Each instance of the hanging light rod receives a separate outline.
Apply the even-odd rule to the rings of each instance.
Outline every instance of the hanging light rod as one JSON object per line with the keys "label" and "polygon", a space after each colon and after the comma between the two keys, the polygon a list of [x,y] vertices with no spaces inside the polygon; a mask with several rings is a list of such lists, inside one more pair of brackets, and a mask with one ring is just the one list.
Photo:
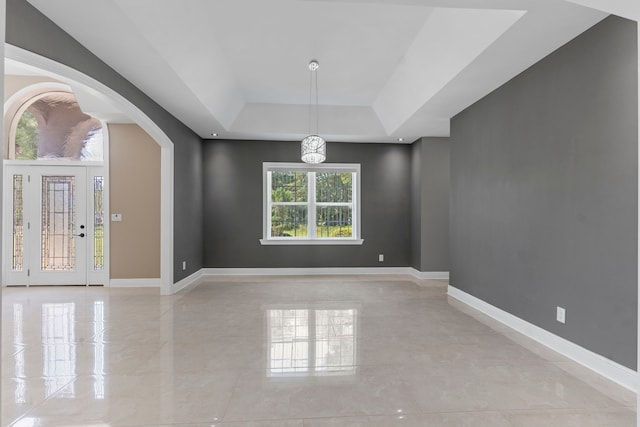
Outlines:
{"label": "hanging light rod", "polygon": [[[318,106],[318,90],[317,71],[319,67],[319,62],[314,59],[309,62],[308,67],[310,71],[309,111],[309,135],[302,140],[301,145],[301,158],[303,162],[312,164],[323,163],[326,159],[326,141],[318,135],[319,131]],[[311,130],[312,114],[314,79],[315,81],[315,135]]]}

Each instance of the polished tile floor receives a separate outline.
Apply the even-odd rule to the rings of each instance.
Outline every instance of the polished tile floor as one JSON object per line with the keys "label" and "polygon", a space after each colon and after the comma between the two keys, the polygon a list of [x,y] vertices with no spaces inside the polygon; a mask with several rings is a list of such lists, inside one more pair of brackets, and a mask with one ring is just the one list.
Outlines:
{"label": "polished tile floor", "polygon": [[547,426],[570,427],[635,427],[636,396],[496,323],[446,296],[446,283],[435,281],[416,282],[400,276],[353,277],[217,278],[174,296],[161,297],[155,289],[107,289],[91,287],[5,288],[2,292],[2,426],[157,426],[284,427],[401,426],[512,427]]}

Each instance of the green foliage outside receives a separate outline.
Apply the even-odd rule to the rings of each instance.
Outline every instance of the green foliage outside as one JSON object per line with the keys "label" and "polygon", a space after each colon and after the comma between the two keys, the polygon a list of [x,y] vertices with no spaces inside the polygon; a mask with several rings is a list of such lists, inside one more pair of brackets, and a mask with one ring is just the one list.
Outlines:
{"label": "green foliage outside", "polygon": [[343,173],[337,172],[316,172],[316,198],[317,202],[332,203],[350,203],[352,200],[352,173],[350,172]]}
{"label": "green foliage outside", "polygon": [[352,217],[352,211],[350,206],[323,206],[321,205],[316,207],[316,233],[317,237],[327,238],[336,237],[352,237],[352,225],[351,221]]}
{"label": "green foliage outside", "polygon": [[[271,220],[271,237],[308,237],[307,214],[308,185],[306,172],[280,171],[273,171],[271,178],[272,183],[271,190],[272,205]],[[317,172],[315,185],[316,189],[316,236],[321,238],[352,237],[353,235],[351,220],[352,211],[350,205],[338,206],[322,206],[322,203],[352,203],[352,172]],[[279,205],[278,203],[300,203],[296,205]]]}
{"label": "green foliage outside", "polygon": [[[353,237],[352,230],[352,225],[340,226],[334,226],[322,227],[318,224],[316,231],[317,237],[331,237],[335,238],[340,237]],[[328,233],[325,231],[328,230]]]}
{"label": "green foliage outside", "polygon": [[36,119],[32,113],[27,109],[22,115],[16,129],[15,160],[33,160],[37,159],[38,138],[38,124]]}
{"label": "green foliage outside", "polygon": [[307,172],[292,172],[294,171],[278,172],[274,171],[272,174],[272,202],[306,202],[308,195]]}
{"label": "green foliage outside", "polygon": [[307,222],[307,207],[298,205],[280,205],[278,206],[272,206],[271,225],[271,229],[272,237],[308,237]]}

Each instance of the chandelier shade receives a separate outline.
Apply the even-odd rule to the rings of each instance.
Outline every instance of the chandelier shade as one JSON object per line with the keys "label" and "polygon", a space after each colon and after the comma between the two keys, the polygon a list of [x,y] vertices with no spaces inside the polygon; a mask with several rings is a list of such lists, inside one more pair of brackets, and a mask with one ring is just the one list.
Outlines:
{"label": "chandelier shade", "polygon": [[309,135],[302,140],[301,147],[301,158],[303,162],[313,164],[323,163],[326,159],[326,144],[325,140],[321,137],[317,135]]}
{"label": "chandelier shade", "polygon": [[[318,94],[317,71],[319,67],[319,63],[315,60],[311,60],[308,66],[310,73],[309,110],[309,135],[304,138],[301,143],[301,158],[303,162],[311,164],[316,164],[324,162],[326,159],[326,143],[324,139],[317,135],[319,126],[318,111]],[[313,98],[314,78],[315,80],[315,130],[316,134],[311,134],[312,112],[312,106],[314,106]]]}

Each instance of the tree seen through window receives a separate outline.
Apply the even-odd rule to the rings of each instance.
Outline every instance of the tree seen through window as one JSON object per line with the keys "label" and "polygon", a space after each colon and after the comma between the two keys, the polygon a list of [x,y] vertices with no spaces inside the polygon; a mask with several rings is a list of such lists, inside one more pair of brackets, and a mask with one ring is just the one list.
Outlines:
{"label": "tree seen through window", "polygon": [[88,161],[103,161],[103,142],[102,123],[97,119],[82,112],[74,95],[67,92],[48,92],[30,100],[19,118],[15,128],[15,160],[50,160],[54,159]]}
{"label": "tree seen through window", "polygon": [[270,195],[270,237],[285,238],[348,238],[354,237],[353,231],[354,171],[318,171],[274,170],[269,172],[271,178]]}

